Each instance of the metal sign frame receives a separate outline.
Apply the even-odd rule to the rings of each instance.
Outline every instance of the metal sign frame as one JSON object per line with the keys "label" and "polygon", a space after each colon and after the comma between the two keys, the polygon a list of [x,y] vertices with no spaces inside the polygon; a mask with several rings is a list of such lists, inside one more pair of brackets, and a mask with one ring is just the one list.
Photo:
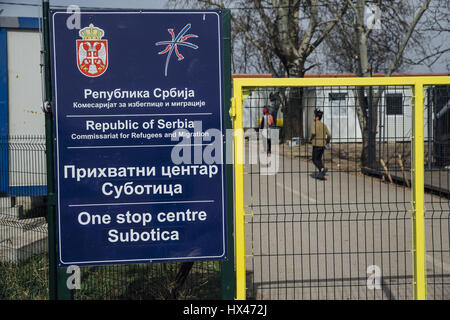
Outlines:
{"label": "metal sign frame", "polygon": [[[61,207],[61,195],[63,192],[56,192],[55,204],[57,205],[58,218],[56,221],[58,229],[58,258],[60,266],[65,265],[77,264],[81,265],[96,264],[139,263],[153,261],[176,261],[209,260],[226,259],[226,240],[226,212],[225,183],[225,177],[226,173],[224,160],[222,160],[220,170],[221,190],[220,194],[221,214],[219,219],[221,224],[220,240],[220,254],[211,254],[207,255],[203,254],[189,254],[167,257],[161,256],[133,259],[135,258],[116,259],[118,258],[92,260],[74,259],[70,261],[64,261],[61,256],[62,247],[63,247],[60,235],[66,233],[61,227],[61,221],[66,218],[60,215],[62,211],[67,211],[66,208]],[[58,90],[57,86],[59,81],[57,77],[60,66],[60,61],[53,61],[54,65],[52,78],[53,82],[54,92],[54,115],[55,121],[54,125],[56,130],[54,134],[56,142],[55,147],[55,160],[56,164],[55,168],[56,176],[56,189],[61,188],[60,180],[70,178],[70,175],[75,176],[74,180],[81,180],[84,176],[85,170],[81,176],[77,170],[79,169],[73,164],[62,166],[60,157],[61,151],[65,147],[67,151],[67,145],[63,146],[60,144],[61,140],[61,134],[58,125],[58,121],[61,117],[58,113],[58,104],[62,105],[58,100],[58,94],[62,94]],[[142,11],[131,11],[127,10],[121,11],[114,11],[104,10],[94,11],[91,10],[80,13],[92,16],[94,14],[102,14],[107,15],[120,14],[122,19],[124,18],[126,14],[137,14],[141,15],[150,14],[154,14],[160,16],[171,14],[171,15],[180,16],[188,14],[195,15],[205,18],[205,15],[210,14],[217,15],[217,26],[218,34],[217,45],[219,49],[219,54],[218,61],[222,61],[224,55],[222,45],[223,47],[222,31],[222,20],[220,17],[220,11]],[[218,112],[216,113],[216,117],[220,117],[220,131],[224,132],[224,116],[225,112],[224,101],[224,87],[223,80],[224,74],[228,72],[223,67],[222,62],[220,62],[218,75],[221,76],[219,80],[221,84],[220,93],[220,97],[221,105]],[[153,95],[163,97],[167,92],[170,97],[174,91],[177,94],[184,94],[183,98],[190,94],[189,90],[186,87],[185,90],[172,91],[161,89],[158,91],[152,91]],[[170,50],[170,44],[165,43],[167,51],[163,50],[159,53],[166,53],[170,51],[178,56],[178,58],[183,57],[184,52],[178,52],[173,44],[171,44],[176,50]],[[62,15],[67,15],[66,11],[56,10],[51,12],[50,16],[52,20],[52,29],[54,26],[53,19],[57,14]],[[100,95],[104,93],[103,97],[110,97],[114,95],[118,92],[123,94],[125,91],[100,91]],[[180,39],[185,41],[186,36],[190,35],[185,32],[181,34],[186,29],[190,29],[185,27],[178,35],[172,29],[173,36],[177,38],[175,40],[184,35],[185,37]],[[55,50],[55,44],[56,42],[53,37],[51,45],[53,52],[53,59],[58,56],[58,52],[62,52],[59,50]],[[63,114],[64,120],[81,118],[84,115],[73,115]],[[225,140],[223,133],[221,145],[223,149],[221,153],[222,159],[225,159],[225,150],[224,146]],[[98,175],[100,171],[94,172],[92,167],[90,166],[80,169],[91,169],[90,174],[93,176]],[[184,202],[196,202],[190,198],[192,193],[190,190]],[[142,95],[142,92],[127,92],[127,96],[131,96]],[[88,118],[96,117],[100,117],[103,115],[90,113]],[[90,30],[87,30],[87,33],[91,32],[91,36],[95,38],[96,36],[93,31],[93,25]],[[70,148],[79,150],[84,148],[78,145],[69,147]],[[67,121],[60,127],[73,127],[71,124],[67,125]],[[110,145],[104,145],[102,146],[98,146],[104,149],[110,149]],[[212,241],[203,241],[203,245],[210,245]],[[103,75],[101,74],[95,74],[90,78],[100,77]],[[171,204],[182,201],[183,200],[178,199],[171,202]],[[166,61],[165,75],[167,76],[167,71],[168,65]],[[89,152],[85,153],[85,157],[89,157],[89,153],[93,150],[89,150]],[[78,63],[78,72],[83,73],[80,69],[80,63]],[[96,203],[88,203],[89,205],[94,206],[99,205]],[[209,115],[209,120],[214,116],[211,112]],[[163,185],[157,190],[161,191],[165,185]],[[169,202],[166,198],[161,203]],[[55,30],[53,29],[52,35],[54,38]],[[103,173],[105,168],[97,168],[102,170]],[[110,70],[106,70],[105,73],[113,71]],[[194,117],[198,115],[197,113],[193,113]],[[97,58],[101,56],[98,52]],[[115,157],[111,156],[108,158],[112,159]],[[109,203],[112,205],[116,205],[116,203]],[[174,87],[169,85],[168,88],[172,88]],[[143,189],[139,188],[139,193]],[[76,250],[76,248],[71,248],[71,250]],[[130,146],[121,146],[125,148]],[[111,45],[111,41],[109,41],[109,45]],[[86,90],[84,94],[86,98]],[[88,146],[87,150],[92,146]],[[140,148],[143,146],[135,146]],[[140,171],[143,167],[139,167]],[[131,183],[127,185],[131,187]],[[190,182],[190,186],[194,185]],[[212,232],[215,230],[210,228]],[[102,39],[97,37],[97,40]],[[114,86],[115,88],[120,86]],[[147,112],[146,116],[149,116]],[[132,201],[127,202],[131,203]]]}

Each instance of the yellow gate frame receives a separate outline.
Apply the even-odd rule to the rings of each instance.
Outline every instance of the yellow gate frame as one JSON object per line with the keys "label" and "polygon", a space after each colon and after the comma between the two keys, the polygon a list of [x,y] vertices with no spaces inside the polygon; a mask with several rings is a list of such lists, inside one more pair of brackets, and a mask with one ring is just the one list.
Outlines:
{"label": "yellow gate frame", "polygon": [[246,300],[245,229],[244,192],[244,171],[243,108],[243,89],[250,87],[308,87],[343,86],[413,86],[412,137],[412,163],[411,167],[412,189],[413,224],[413,262],[414,278],[413,283],[415,300],[426,300],[425,222],[424,191],[424,137],[423,104],[424,96],[423,91],[425,85],[450,85],[450,77],[438,76],[430,77],[405,77],[355,78],[233,78],[233,96],[230,110],[230,114],[234,119],[234,165],[235,187],[235,211],[236,299],[241,300]]}

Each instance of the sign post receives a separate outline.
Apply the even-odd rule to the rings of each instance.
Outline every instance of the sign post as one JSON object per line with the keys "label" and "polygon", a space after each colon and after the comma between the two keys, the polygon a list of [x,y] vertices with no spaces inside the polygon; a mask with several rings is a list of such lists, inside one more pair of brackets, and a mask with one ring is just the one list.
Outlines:
{"label": "sign post", "polygon": [[[226,209],[227,207],[227,251],[228,249],[227,258],[221,262],[221,284],[222,300],[233,300],[236,296],[235,281],[235,272],[234,268],[235,264],[234,253],[234,188],[233,167],[233,163],[226,163],[226,182],[227,190],[226,194],[227,202]],[[223,42],[224,52],[223,56],[224,62],[225,114],[225,128],[228,130],[233,130],[232,119],[228,111],[231,104],[232,86],[231,71],[231,15],[230,10],[224,10],[222,15],[223,27]],[[226,141],[228,150],[232,149],[233,143],[233,137],[228,134],[229,141]]]}
{"label": "sign post", "polygon": [[65,26],[68,15],[65,11],[52,10],[50,23],[55,141],[55,154],[58,262],[59,266],[206,260],[224,260],[227,252],[226,226],[224,85],[222,23],[222,11],[81,11],[81,29],[70,29]]}
{"label": "sign post", "polygon": [[54,160],[53,162],[53,123],[52,119],[53,115],[52,110],[52,90],[50,66],[50,47],[49,24],[49,4],[48,0],[44,0],[42,4],[42,18],[44,48],[43,52],[44,56],[44,65],[45,87],[44,96],[46,144],[47,184],[47,206],[48,236],[49,268],[49,298],[52,300],[68,300],[72,298],[72,293],[66,286],[67,277],[66,268],[57,266],[56,251],[56,214],[55,191]]}

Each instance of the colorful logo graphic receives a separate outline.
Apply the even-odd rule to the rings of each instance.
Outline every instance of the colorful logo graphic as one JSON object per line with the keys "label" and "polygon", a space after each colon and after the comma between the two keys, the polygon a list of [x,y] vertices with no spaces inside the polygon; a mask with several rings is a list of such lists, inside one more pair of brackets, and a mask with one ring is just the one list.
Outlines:
{"label": "colorful logo graphic", "polygon": [[198,46],[192,43],[186,41],[187,39],[192,38],[198,38],[198,36],[193,34],[186,34],[189,29],[191,28],[191,24],[187,24],[175,37],[174,29],[167,29],[171,36],[171,41],[161,41],[156,43],[156,46],[166,45],[165,49],[158,53],[160,55],[167,53],[167,56],[165,66],[165,75],[167,78],[168,67],[172,53],[175,52],[176,56],[178,57],[178,61],[184,60],[184,56],[180,52],[178,46],[183,46],[191,48],[197,50]]}
{"label": "colorful logo graphic", "polygon": [[103,74],[106,70],[108,66],[108,47],[107,40],[101,40],[104,34],[103,30],[90,24],[89,27],[80,30],[79,34],[82,39],[76,40],[77,54],[77,65],[81,73],[89,77],[97,77]]}

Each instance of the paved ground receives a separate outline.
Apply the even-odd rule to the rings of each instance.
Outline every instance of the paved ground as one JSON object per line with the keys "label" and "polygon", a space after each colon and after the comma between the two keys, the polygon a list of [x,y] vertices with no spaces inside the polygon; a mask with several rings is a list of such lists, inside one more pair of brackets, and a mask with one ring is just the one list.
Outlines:
{"label": "paved ground", "polygon": [[[245,178],[246,230],[246,252],[252,256],[247,259],[247,294],[249,298],[266,299],[409,299],[413,298],[412,275],[412,238],[411,189],[402,186],[386,184],[378,179],[352,173],[335,171],[328,173],[326,182],[310,177],[314,169],[311,161],[282,157],[271,157],[272,174],[267,174],[267,167],[260,164],[245,165]],[[450,299],[450,249],[449,245],[450,205],[448,200],[427,194],[426,199],[426,210],[428,299]],[[378,281],[369,281],[375,288],[368,287],[369,277]]]}

